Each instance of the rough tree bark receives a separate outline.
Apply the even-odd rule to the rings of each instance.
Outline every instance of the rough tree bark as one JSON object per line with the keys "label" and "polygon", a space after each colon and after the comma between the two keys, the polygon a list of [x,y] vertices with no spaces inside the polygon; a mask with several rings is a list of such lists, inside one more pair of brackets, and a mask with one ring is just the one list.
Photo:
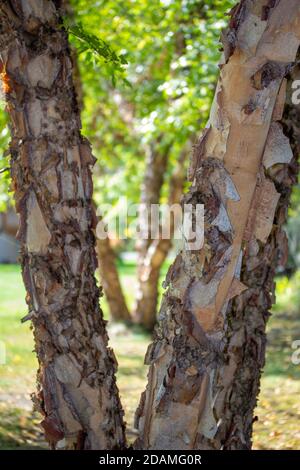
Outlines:
{"label": "rough tree bark", "polygon": [[[161,236],[155,239],[151,239],[151,220],[145,220],[145,211],[140,211],[143,212],[140,219],[143,218],[148,230],[148,238],[140,240],[140,245],[138,269],[138,280],[134,310],[134,320],[148,329],[152,332],[156,323],[157,307],[159,291],[159,279],[162,266],[167,257],[173,242],[172,238],[174,231],[174,219],[170,219],[170,238],[163,239]],[[188,144],[179,155],[178,161],[173,173],[170,178],[168,203],[169,207],[179,203],[182,195],[184,183],[186,179],[186,169],[185,162],[190,149]],[[147,215],[150,211],[150,204],[158,204],[160,199],[160,194],[163,181],[161,180],[160,188],[156,183],[156,198],[150,196],[151,191],[153,192],[153,184],[151,183],[148,191],[144,183],[144,201],[147,197],[147,206],[148,210]],[[161,165],[151,165],[151,174],[154,181],[157,181],[158,177],[162,173]],[[157,202],[149,202],[154,200]],[[148,176],[148,183],[150,179]],[[147,174],[145,179],[147,180]]]}
{"label": "rough tree bark", "polygon": [[[299,107],[292,104],[291,100],[292,92],[291,85],[294,80],[300,78],[300,69],[297,65],[290,75],[287,82],[287,101],[281,121],[277,123],[275,136],[270,129],[267,146],[272,146],[271,153],[267,148],[264,157],[272,154],[271,160],[266,159],[264,169],[265,176],[273,183],[280,196],[275,213],[272,230],[265,245],[251,243],[245,254],[241,272],[241,282],[247,286],[247,290],[232,303],[229,319],[232,323],[232,331],[240,329],[240,325],[244,323],[244,340],[237,360],[234,348],[234,341],[229,351],[231,356],[235,355],[237,366],[232,385],[232,397],[223,419],[231,420],[232,428],[224,448],[234,449],[249,448],[251,443],[253,421],[258,418],[253,416],[253,410],[256,406],[259,389],[260,378],[265,362],[266,333],[265,329],[266,323],[270,315],[270,309],[275,300],[275,292],[274,276],[278,267],[284,267],[287,261],[288,253],[288,241],[282,224],[286,221],[292,186],[297,183],[298,171],[298,160],[300,152],[300,118]],[[293,154],[290,153],[288,142],[290,142]],[[248,377],[250,371],[252,375],[252,382]],[[282,108],[276,119],[281,115]]]}
{"label": "rough tree bark", "polygon": [[36,351],[39,363],[38,379],[38,391],[34,397],[35,404],[44,416],[42,423],[46,437],[52,448],[62,445],[68,448],[89,449],[105,449],[122,448],[124,444],[123,415],[115,382],[116,361],[111,350],[107,348],[107,337],[99,303],[99,291],[93,274],[97,265],[93,231],[95,217],[91,201],[92,193],[91,167],[94,162],[89,144],[80,134],[81,126],[72,79],[72,67],[67,37],[62,27],[57,8],[59,2],[27,0],[17,1],[1,1],[1,19],[0,42],[2,69],[2,77],[11,124],[12,139],[10,144],[12,180],[17,210],[20,215],[19,237],[21,241],[22,269],[29,309],[28,319],[32,321]]}
{"label": "rough tree bark", "polygon": [[285,76],[296,55],[300,40],[300,3],[296,0],[242,0],[232,12],[229,28],[223,37],[224,57],[218,86],[209,122],[197,147],[190,170],[192,185],[184,201],[188,203],[205,205],[204,245],[200,251],[190,251],[187,243],[168,272],[166,283],[169,286],[162,303],[156,337],[146,356],[146,363],[150,364],[147,389],[143,394],[136,416],[140,434],[135,446],[147,449],[250,449],[253,417],[265,352],[265,326],[274,297],[274,276],[276,265],[286,257],[286,240],[281,227],[285,219],[291,186],[296,181],[296,166],[288,140],[282,130],[281,121],[286,92]]}

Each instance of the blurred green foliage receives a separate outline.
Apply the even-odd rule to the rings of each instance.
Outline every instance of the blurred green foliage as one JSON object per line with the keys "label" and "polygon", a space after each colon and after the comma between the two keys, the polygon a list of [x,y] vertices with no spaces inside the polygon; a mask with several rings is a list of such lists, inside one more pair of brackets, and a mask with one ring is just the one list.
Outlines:
{"label": "blurred green foliage", "polygon": [[274,308],[278,311],[287,311],[291,312],[295,314],[299,314],[300,308],[300,292],[299,288],[300,284],[300,271],[299,269],[290,277],[282,276],[277,279],[276,286],[276,304]]}
{"label": "blurred green foliage", "polygon": [[[234,0],[155,0],[148,2],[141,0],[71,0],[72,14],[66,19],[71,42],[76,49],[81,78],[84,105],[82,114],[83,132],[91,140],[98,163],[94,171],[95,199],[99,203],[117,204],[121,195],[127,197],[130,202],[137,202],[144,170],[146,149],[151,141],[160,148],[172,144],[169,172],[171,171],[180,151],[187,140],[195,137],[206,122],[218,72],[217,64],[220,56],[218,42],[221,30],[226,24],[225,14],[234,4]],[[3,154],[8,144],[5,114],[1,105],[0,116],[0,131],[1,167],[8,166]],[[8,178],[1,175],[1,184],[2,201],[7,201],[7,190]]]}
{"label": "blurred green foliage", "polygon": [[[220,54],[218,43],[221,30],[226,24],[226,13],[236,2],[232,0],[141,0],[71,0],[72,14],[66,20],[71,42],[76,51],[81,79],[78,85],[83,95],[82,121],[84,134],[90,139],[97,162],[94,172],[95,201],[100,205],[106,203],[116,205],[121,203],[120,198],[125,196],[131,202],[138,203],[145,164],[145,154],[150,143],[161,149],[171,144],[170,160],[161,202],[166,202],[168,179],[180,151],[190,138],[193,142],[206,122],[217,78]],[[0,105],[0,210],[4,210],[11,195],[8,191],[9,185],[9,157],[7,153],[9,134],[3,96]],[[288,269],[292,272],[300,267],[300,187],[294,191],[287,228],[290,245]]]}
{"label": "blurred green foliage", "polygon": [[89,53],[83,52],[78,55],[84,98],[84,107],[82,115],[84,133],[91,140],[98,165],[95,171],[95,197],[98,203],[118,204],[120,196],[126,196],[130,202],[138,202],[147,148],[150,143],[161,149],[171,144],[170,164],[168,170],[170,174],[180,151],[189,138],[195,141],[195,136],[206,123],[218,73],[217,65],[220,56],[218,42],[221,30],[226,24],[225,13],[235,2],[214,0],[209,1],[195,0],[166,1],[155,0],[151,2],[126,0],[120,1],[101,0],[97,1],[74,0],[72,4],[74,13],[73,22],[82,24],[85,30],[100,37],[114,48],[118,56],[122,57],[129,63],[125,66],[128,85],[120,79],[113,88],[110,77],[111,71],[106,64],[95,61]]}

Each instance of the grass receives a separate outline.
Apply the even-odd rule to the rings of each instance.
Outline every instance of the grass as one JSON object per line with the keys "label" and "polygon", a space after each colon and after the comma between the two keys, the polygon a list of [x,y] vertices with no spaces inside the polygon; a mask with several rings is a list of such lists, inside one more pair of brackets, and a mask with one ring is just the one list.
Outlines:
{"label": "grass", "polygon": [[[32,352],[33,346],[32,335],[28,323],[21,324],[20,320],[26,313],[25,294],[18,266],[2,266],[0,268],[0,342],[6,346],[6,365],[0,365],[0,449],[32,449],[45,447],[38,424],[39,417],[31,412],[30,394],[35,388],[36,359]],[[254,449],[300,449],[300,400],[300,366],[293,365],[291,361],[292,350],[291,345],[292,341],[300,338],[299,300],[294,291],[297,287],[297,281],[292,281],[293,292],[290,292],[290,285],[283,277],[278,284],[278,303],[268,327],[268,336],[269,340],[266,365],[262,380],[259,401],[256,413],[259,419],[254,426]],[[147,370],[143,363],[144,355],[150,339],[144,332],[137,328],[129,330],[121,325],[110,325],[109,330],[111,345],[114,349],[119,363],[118,383],[128,425],[128,436],[131,441],[134,436],[133,421],[134,413],[141,393],[145,387]],[[119,267],[128,302],[132,304],[133,299],[135,266],[131,264],[121,264]],[[102,307],[106,318],[108,314],[106,302],[102,298]]]}

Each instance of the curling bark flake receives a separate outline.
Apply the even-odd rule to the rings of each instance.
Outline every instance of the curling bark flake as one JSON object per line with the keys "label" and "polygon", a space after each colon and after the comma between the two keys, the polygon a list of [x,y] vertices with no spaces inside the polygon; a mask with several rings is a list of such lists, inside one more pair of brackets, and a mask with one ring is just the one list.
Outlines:
{"label": "curling bark flake", "polygon": [[201,202],[205,207],[205,221],[204,244],[200,251],[190,251],[187,243],[168,272],[166,283],[168,287],[161,306],[156,336],[146,355],[146,363],[150,365],[147,387],[135,416],[140,436],[134,446],[145,449],[238,449],[251,447],[253,412],[258,394],[261,369],[264,363],[265,339],[265,326],[274,297],[274,274],[278,262],[283,263],[286,256],[286,240],[281,227],[285,219],[291,187],[296,179],[296,165],[288,141],[283,132],[281,122],[286,93],[286,75],[295,59],[300,40],[300,4],[298,0],[269,1],[263,0],[242,0],[232,12],[229,28],[223,37],[224,59],[209,122],[196,148],[190,169],[192,185],[183,202],[195,205]]}
{"label": "curling bark flake", "polygon": [[29,311],[27,318],[32,321],[36,351],[39,363],[38,380],[38,391],[34,397],[35,404],[44,416],[42,423],[46,438],[52,447],[60,446],[82,449],[103,449],[122,448],[124,444],[123,415],[115,382],[116,361],[112,352],[107,347],[107,337],[99,303],[99,291],[94,276],[96,265],[93,230],[95,218],[91,201],[92,195],[91,168],[94,162],[89,143],[80,134],[81,125],[72,79],[72,67],[67,37],[62,27],[56,6],[59,2],[27,0],[18,1],[1,1],[0,50],[4,73],[7,109],[11,119],[12,140],[10,144],[12,183],[15,194],[16,206],[20,216],[19,238],[21,242],[22,267]]}

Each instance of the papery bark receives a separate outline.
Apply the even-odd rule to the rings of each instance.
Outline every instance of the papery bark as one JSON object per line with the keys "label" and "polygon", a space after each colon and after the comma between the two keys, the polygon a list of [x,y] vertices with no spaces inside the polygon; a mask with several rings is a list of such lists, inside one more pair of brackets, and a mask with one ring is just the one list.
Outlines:
{"label": "papery bark", "polygon": [[147,388],[143,395],[136,415],[139,434],[135,447],[147,449],[250,449],[253,418],[265,352],[265,328],[274,296],[274,277],[276,266],[285,261],[287,248],[282,226],[285,219],[291,187],[296,181],[296,164],[288,141],[283,132],[281,122],[286,92],[286,75],[296,56],[300,40],[300,3],[295,0],[285,0],[268,2],[260,0],[243,0],[233,9],[228,31],[223,35],[224,59],[209,122],[196,149],[190,169],[192,185],[183,202],[195,205],[200,203],[205,205],[205,226],[203,247],[197,251],[191,251],[187,242],[168,272],[166,283],[168,287],[161,306],[156,337],[146,356],[146,363],[150,365]]}
{"label": "papery bark", "polygon": [[[265,363],[266,333],[266,323],[270,315],[271,306],[275,303],[275,288],[274,277],[278,268],[284,268],[288,255],[288,240],[283,225],[286,221],[292,188],[297,182],[299,168],[298,161],[300,150],[300,118],[299,107],[292,104],[291,99],[292,91],[291,87],[294,77],[300,78],[300,69],[297,65],[292,71],[287,82],[283,82],[283,89],[287,88],[287,100],[281,122],[276,125],[276,136],[271,129],[268,136],[268,142],[274,138],[275,146],[272,145],[273,164],[268,166],[265,156],[269,153],[266,147],[264,155],[264,173],[266,178],[273,183],[280,196],[274,217],[272,229],[265,244],[250,242],[242,263],[241,276],[241,282],[247,286],[247,290],[232,302],[228,319],[231,324],[231,331],[228,335],[227,341],[229,345],[228,351],[234,374],[229,405],[221,419],[231,421],[231,430],[224,442],[223,449],[232,449],[249,448],[251,444],[253,421],[260,418],[253,416],[253,410],[256,406],[259,394],[260,379]],[[241,343],[237,345],[235,341],[237,331],[240,331]],[[273,120],[280,119],[279,114],[273,113]],[[277,153],[280,146],[282,151]]]}
{"label": "papery bark", "polygon": [[115,381],[116,361],[112,352],[107,346],[108,340],[99,304],[99,292],[94,275],[97,264],[93,231],[96,219],[92,205],[92,191],[91,168],[94,162],[89,143],[80,135],[81,124],[72,79],[72,66],[67,36],[62,26],[57,9],[59,2],[27,0],[18,1],[1,1],[1,20],[0,43],[4,89],[11,122],[12,139],[10,144],[12,181],[17,209],[20,215],[19,238],[21,242],[22,268],[29,309],[28,319],[32,321],[36,351],[39,363],[38,390],[34,397],[35,405],[43,415],[42,427],[52,448],[61,447],[84,449],[111,449],[124,447],[123,415]]}

